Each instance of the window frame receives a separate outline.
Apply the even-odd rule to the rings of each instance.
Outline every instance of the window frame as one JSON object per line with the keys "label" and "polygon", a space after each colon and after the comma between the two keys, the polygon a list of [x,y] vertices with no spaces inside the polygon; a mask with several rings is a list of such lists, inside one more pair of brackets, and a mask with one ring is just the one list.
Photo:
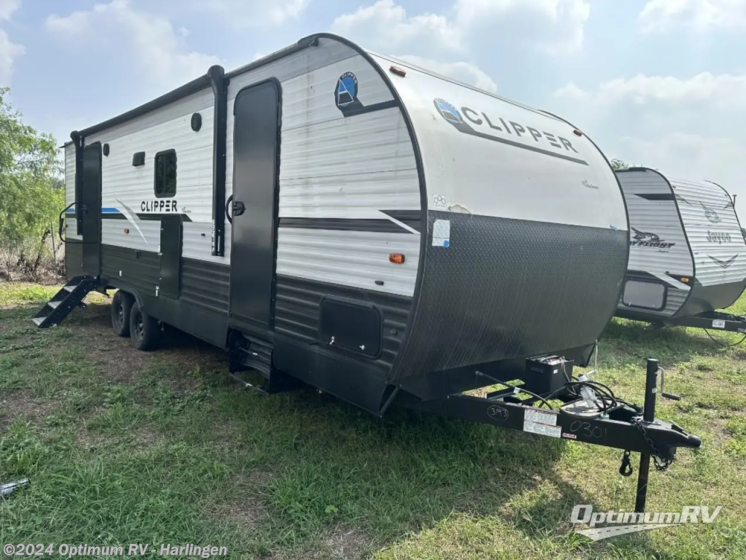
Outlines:
{"label": "window frame", "polygon": [[[171,198],[176,197],[178,185],[178,161],[177,154],[175,149],[168,149],[156,153],[154,157],[154,194],[156,198]],[[158,183],[158,168],[159,158],[163,158],[171,155],[173,153],[174,163],[174,171],[175,175],[174,182],[174,190],[172,194],[162,193],[160,195],[157,189]],[[164,188],[165,186],[165,169],[164,171]]]}

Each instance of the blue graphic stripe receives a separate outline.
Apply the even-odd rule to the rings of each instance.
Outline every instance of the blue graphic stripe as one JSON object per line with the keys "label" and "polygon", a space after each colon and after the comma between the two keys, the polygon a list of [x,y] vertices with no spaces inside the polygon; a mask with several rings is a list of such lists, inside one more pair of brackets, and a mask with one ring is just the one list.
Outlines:
{"label": "blue graphic stripe", "polygon": [[[114,207],[101,207],[101,214],[121,214],[120,210]],[[75,215],[75,205],[66,210],[66,215]]]}

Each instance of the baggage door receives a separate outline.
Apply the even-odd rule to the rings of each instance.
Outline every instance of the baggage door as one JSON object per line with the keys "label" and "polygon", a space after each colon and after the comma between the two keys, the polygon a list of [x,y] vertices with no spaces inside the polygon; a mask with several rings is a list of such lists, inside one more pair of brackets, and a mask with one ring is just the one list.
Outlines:
{"label": "baggage door", "polygon": [[230,287],[230,316],[232,320],[263,328],[272,328],[274,315],[274,279],[275,269],[278,172],[279,168],[280,98],[279,84],[272,80],[241,90],[234,103],[234,159],[232,204],[228,211],[232,216],[232,233]]}

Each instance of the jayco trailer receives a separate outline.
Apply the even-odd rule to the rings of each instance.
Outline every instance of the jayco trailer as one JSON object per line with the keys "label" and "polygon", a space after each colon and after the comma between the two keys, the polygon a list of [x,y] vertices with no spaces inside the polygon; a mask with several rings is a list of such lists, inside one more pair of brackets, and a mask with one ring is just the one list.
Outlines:
{"label": "jayco trailer", "polygon": [[[669,462],[677,446],[699,446],[697,438],[646,416],[611,396],[598,398],[599,410],[555,409],[541,395],[579,406],[582,383],[572,380],[572,359],[586,365],[595,341],[614,312],[628,261],[628,222],[620,186],[605,157],[585,135],[565,121],[387,57],[370,53],[341,38],[321,33],[228,74],[218,67],[175,91],[109,121],[75,133],[66,149],[67,209],[65,221],[69,283],[34,319],[41,328],[58,323],[91,290],[117,289],[112,304],[112,325],[142,350],[156,343],[160,324],[169,324],[228,350],[233,376],[252,368],[266,377],[266,392],[286,391],[303,381],[379,415],[394,403],[527,431],[639,451]],[[524,380],[526,401],[517,400],[514,388],[482,398],[463,395],[463,391],[515,379]]]}
{"label": "jayco trailer", "polygon": [[733,305],[746,287],[746,247],[732,198],[722,187],[712,182],[678,179],[647,168],[631,168],[617,172],[627,204],[630,224],[630,255],[627,276],[617,312],[618,316],[652,323],[659,326],[677,325],[734,330],[746,329],[745,318],[714,311]]}

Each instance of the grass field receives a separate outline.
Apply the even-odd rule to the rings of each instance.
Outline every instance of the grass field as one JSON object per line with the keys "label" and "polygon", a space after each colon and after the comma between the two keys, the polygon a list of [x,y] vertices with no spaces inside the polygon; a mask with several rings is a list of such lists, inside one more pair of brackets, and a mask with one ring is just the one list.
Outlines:
{"label": "grass field", "polygon": [[[0,502],[0,544],[36,543],[117,544],[134,543],[213,544],[227,547],[229,558],[549,558],[746,558],[746,345],[719,348],[702,331],[675,329],[645,334],[641,324],[615,320],[601,340],[598,378],[628,400],[642,401],[645,357],[657,357],[666,371],[666,390],[682,395],[683,401],[659,401],[658,416],[675,421],[704,440],[701,451],[683,450],[667,473],[652,472],[648,511],[679,511],[686,505],[724,506],[715,524],[659,529],[595,543],[573,533],[569,518],[573,505],[587,502],[599,510],[632,509],[636,479],[619,477],[620,451],[397,410],[382,420],[312,390],[268,397],[240,389],[227,378],[227,355],[188,337],[175,335],[163,350],[141,354],[111,331],[106,298],[95,296],[85,310],[76,310],[60,327],[37,330],[29,319],[55,288],[0,283],[0,482],[28,476],[33,484]],[[738,337],[720,334],[719,340],[734,342]],[[746,313],[746,297],[735,308]]]}

